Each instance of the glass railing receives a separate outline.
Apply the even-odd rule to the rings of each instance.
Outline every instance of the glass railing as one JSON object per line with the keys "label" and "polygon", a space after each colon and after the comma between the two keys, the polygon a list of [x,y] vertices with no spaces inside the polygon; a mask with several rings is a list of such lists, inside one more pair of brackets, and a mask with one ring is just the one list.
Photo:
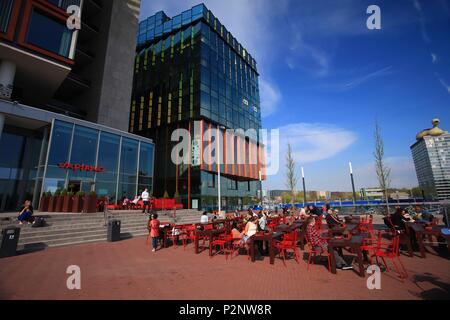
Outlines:
{"label": "glass railing", "polygon": [[0,32],[5,33],[7,32],[9,22],[14,2],[14,0],[1,0],[0,3]]}

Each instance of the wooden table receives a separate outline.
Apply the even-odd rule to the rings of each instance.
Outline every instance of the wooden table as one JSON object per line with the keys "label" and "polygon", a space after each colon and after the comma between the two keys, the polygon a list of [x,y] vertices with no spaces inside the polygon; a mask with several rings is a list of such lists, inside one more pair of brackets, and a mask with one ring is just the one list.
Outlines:
{"label": "wooden table", "polygon": [[443,226],[436,226],[438,225],[432,226],[431,230],[425,228],[423,224],[417,223],[408,223],[406,227],[410,227],[414,231],[416,235],[416,239],[419,246],[420,254],[422,258],[426,258],[426,254],[424,238],[428,236],[434,236],[437,240],[441,237],[445,239],[447,243],[447,247],[450,252],[450,236],[442,234],[442,229],[447,227]]}
{"label": "wooden table", "polygon": [[334,250],[340,248],[351,248],[352,252],[357,254],[357,260],[359,268],[359,276],[364,278],[365,270],[364,272],[363,257],[362,252],[360,247],[361,247],[363,240],[363,236],[352,236],[352,238],[348,240],[346,239],[333,239],[329,241],[328,246],[328,251],[330,255],[331,272],[335,274],[337,273],[336,268],[336,262],[334,256]]}
{"label": "wooden table", "polygon": [[360,216],[345,216],[344,219],[346,224],[359,224],[361,220],[360,221]]}
{"label": "wooden table", "polygon": [[[216,237],[220,234],[226,231],[224,230],[226,229],[210,229],[208,230],[196,230],[195,233],[195,238],[194,242],[195,248],[195,254],[197,254],[199,253],[198,248],[199,250],[199,236],[205,236],[209,238],[209,244],[211,245],[212,242],[214,237]],[[210,256],[211,254],[211,249],[210,251]]]}
{"label": "wooden table", "polygon": [[251,259],[252,262],[255,262],[255,242],[258,241],[263,241],[268,242],[269,250],[270,264],[274,265],[275,255],[274,245],[273,243],[275,239],[280,237],[285,233],[281,232],[270,232],[266,233],[258,233],[251,237],[249,241],[250,241],[249,245],[250,249]]}
{"label": "wooden table", "polygon": [[336,226],[328,230],[331,236],[340,235],[346,232],[348,232],[352,234],[355,234],[358,230],[358,225],[356,224],[348,224],[343,227],[339,226]]}

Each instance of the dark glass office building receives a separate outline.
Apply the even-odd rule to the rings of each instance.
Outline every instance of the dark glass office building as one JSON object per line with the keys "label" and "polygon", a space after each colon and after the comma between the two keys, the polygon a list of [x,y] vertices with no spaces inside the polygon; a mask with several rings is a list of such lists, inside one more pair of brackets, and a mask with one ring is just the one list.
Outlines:
{"label": "dark glass office building", "polygon": [[[242,208],[253,202],[260,187],[260,180],[264,178],[263,151],[257,134],[261,126],[260,102],[256,61],[208,9],[202,3],[172,18],[161,11],[141,22],[139,27],[130,118],[130,132],[150,138],[156,143],[154,192],[156,197],[163,196],[166,191],[170,197],[178,194],[185,207],[203,209],[217,208],[217,177],[218,167],[215,161],[215,150],[205,154],[209,149],[205,147],[215,142],[220,148],[221,206],[227,209]],[[189,163],[177,165],[171,160],[171,152],[179,142],[171,142],[172,132],[178,128],[188,129],[191,134]],[[245,134],[229,134],[225,129],[244,129]]]}

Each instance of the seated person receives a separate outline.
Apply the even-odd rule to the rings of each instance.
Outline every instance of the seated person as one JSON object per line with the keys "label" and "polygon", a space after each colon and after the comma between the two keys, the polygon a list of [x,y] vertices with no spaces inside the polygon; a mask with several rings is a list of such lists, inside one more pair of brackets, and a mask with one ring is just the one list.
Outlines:
{"label": "seated person", "polygon": [[133,200],[134,201],[130,201],[135,205],[137,205],[140,199],[140,196],[137,195]]}
{"label": "seated person", "polygon": [[205,211],[204,211],[201,217],[200,222],[202,224],[208,224],[209,222],[208,213]]}
{"label": "seated person", "polygon": [[257,233],[258,227],[257,222],[257,218],[253,216],[252,216],[245,226],[243,234],[242,241],[243,243],[247,243],[250,238]]}
{"label": "seated person", "polygon": [[126,196],[125,196],[122,203],[122,206],[124,209],[128,209],[128,207],[130,203],[130,199]]}
{"label": "seated person", "polygon": [[[306,231],[306,238],[308,242],[314,250],[319,250],[322,252],[328,252],[328,244],[325,239],[321,238],[315,226],[315,221],[314,217],[309,217],[306,221],[307,226]],[[337,269],[348,270],[354,268],[346,263],[342,256],[340,256],[336,250],[333,250],[333,253]]]}
{"label": "seated person", "polygon": [[21,225],[25,222],[26,222],[29,224],[34,223],[33,210],[33,208],[30,201],[28,200],[26,200],[20,212],[18,218],[20,226]]}
{"label": "seated person", "polygon": [[325,218],[328,226],[330,228],[341,226],[343,225],[343,223],[339,218],[336,210],[334,211],[330,209],[330,211],[329,209]]}
{"label": "seated person", "polygon": [[236,221],[232,223],[232,228],[231,232],[233,240],[234,239],[238,239],[238,240],[242,239],[244,234],[238,229]]}

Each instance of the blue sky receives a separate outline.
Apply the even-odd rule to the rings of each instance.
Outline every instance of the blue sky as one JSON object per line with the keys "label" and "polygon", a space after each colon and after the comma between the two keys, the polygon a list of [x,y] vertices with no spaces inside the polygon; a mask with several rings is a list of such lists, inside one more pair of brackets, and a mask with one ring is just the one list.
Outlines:
{"label": "blue sky", "polygon": [[[351,190],[347,163],[352,160],[357,188],[377,186],[373,157],[374,142],[373,135],[375,120],[379,122],[385,142],[386,160],[392,171],[392,187],[412,187],[418,185],[409,147],[415,140],[415,134],[422,129],[430,127],[431,118],[440,117],[442,128],[450,130],[450,2],[445,0],[399,0],[395,1],[333,0],[207,0],[203,2],[257,60],[260,77],[261,102],[263,127],[268,129],[279,128],[282,139],[279,174],[268,178],[265,189],[284,189],[284,152],[286,141],[292,142],[298,167],[304,166],[308,189],[321,190]],[[191,0],[142,0],[141,19],[163,9],[170,17],[199,3]],[[381,9],[381,30],[367,30],[367,6],[377,4]]]}

